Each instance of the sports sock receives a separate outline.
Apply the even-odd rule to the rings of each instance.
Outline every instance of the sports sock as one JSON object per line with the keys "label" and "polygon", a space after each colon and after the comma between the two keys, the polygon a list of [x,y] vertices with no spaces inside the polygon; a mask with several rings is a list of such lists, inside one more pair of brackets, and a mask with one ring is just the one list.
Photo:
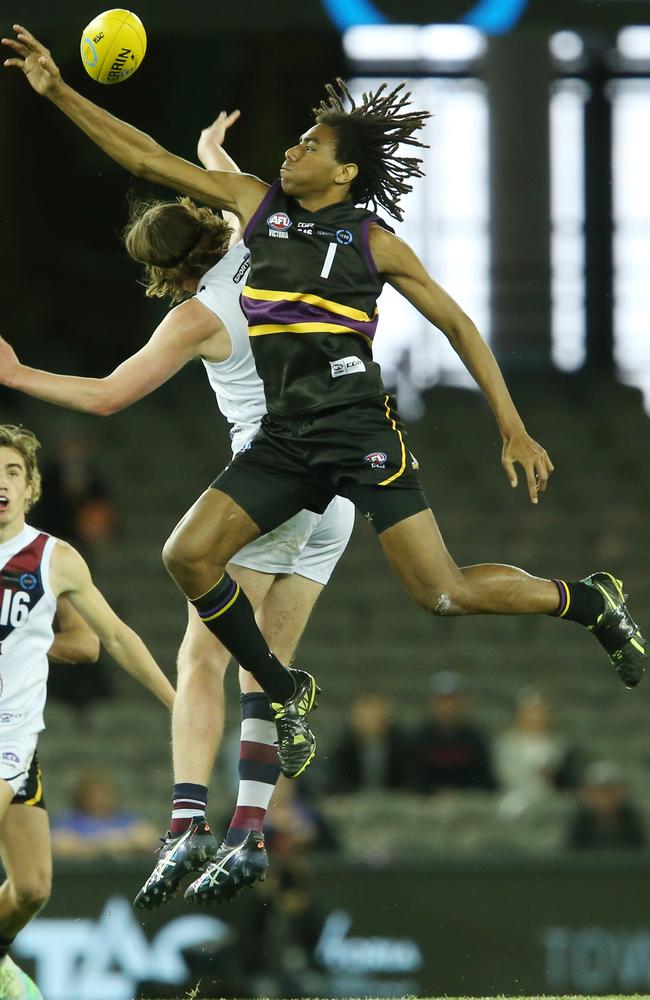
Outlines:
{"label": "sports sock", "polygon": [[207,787],[199,784],[189,783],[176,783],[173,788],[172,803],[172,812],[170,826],[170,832],[174,838],[185,832],[195,817],[205,819],[208,793]]}
{"label": "sports sock", "polygon": [[587,627],[595,625],[604,609],[604,600],[601,594],[593,588],[581,582],[569,582],[559,579],[554,579],[559,593],[559,604],[557,610],[550,614],[554,616],[577,622]]}
{"label": "sports sock", "polygon": [[242,667],[250,672],[258,683],[274,702],[285,703],[295,692],[295,683],[290,673],[270,650],[256,622],[252,606],[239,585],[225,572],[218,582],[206,593],[191,601],[205,625],[233,655]]}
{"label": "sports sock", "polygon": [[14,937],[6,937],[0,936],[0,961],[5,958],[8,953],[10,948],[14,941]]}
{"label": "sports sock", "polygon": [[265,694],[242,694],[241,699],[241,731],[239,773],[239,789],[237,803],[225,841],[229,847],[242,843],[250,830],[262,831],[266,813],[280,773],[277,752],[274,743],[277,737],[269,700]]}

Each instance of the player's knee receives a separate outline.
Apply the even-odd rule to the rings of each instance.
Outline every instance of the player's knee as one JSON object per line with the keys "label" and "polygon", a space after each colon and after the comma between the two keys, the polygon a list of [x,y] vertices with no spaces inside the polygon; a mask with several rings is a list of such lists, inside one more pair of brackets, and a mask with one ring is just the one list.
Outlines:
{"label": "player's knee", "polygon": [[168,571],[174,579],[182,578],[195,567],[201,556],[201,552],[189,537],[184,537],[182,533],[173,532],[164,545],[162,555],[163,561]]}
{"label": "player's knee", "polygon": [[17,907],[20,912],[31,917],[38,913],[47,903],[50,897],[51,887],[51,880],[44,876],[14,886],[14,893]]}

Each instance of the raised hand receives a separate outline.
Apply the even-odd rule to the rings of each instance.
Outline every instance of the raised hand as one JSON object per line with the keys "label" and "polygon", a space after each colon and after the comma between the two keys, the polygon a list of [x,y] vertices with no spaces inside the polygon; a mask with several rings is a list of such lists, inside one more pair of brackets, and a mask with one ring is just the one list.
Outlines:
{"label": "raised hand", "polygon": [[0,384],[10,385],[12,378],[19,366],[19,361],[11,345],[0,336]]}
{"label": "raised hand", "polygon": [[43,96],[48,96],[61,84],[61,74],[49,51],[25,28],[16,24],[12,26],[16,34],[16,39],[2,38],[2,43],[15,53],[13,57],[5,59],[4,67],[16,67],[22,71],[35,91]]}
{"label": "raised hand", "polygon": [[241,113],[238,109],[228,114],[223,110],[211,125],[202,130],[197,147],[197,153],[201,162],[207,166],[213,157],[220,152],[228,129],[237,121]]}
{"label": "raised hand", "polygon": [[539,494],[545,491],[548,480],[554,469],[553,465],[545,449],[525,432],[523,431],[505,440],[502,452],[502,464],[512,487],[517,487],[518,479],[514,464],[519,463],[524,469],[530,497],[532,503],[537,503]]}

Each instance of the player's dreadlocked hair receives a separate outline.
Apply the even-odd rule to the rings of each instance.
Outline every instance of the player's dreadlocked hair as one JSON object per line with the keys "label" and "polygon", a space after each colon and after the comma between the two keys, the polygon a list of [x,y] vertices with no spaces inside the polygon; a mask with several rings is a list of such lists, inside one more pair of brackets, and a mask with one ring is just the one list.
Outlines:
{"label": "player's dreadlocked hair", "polygon": [[[350,194],[355,203],[372,204],[375,210],[380,206],[400,222],[403,214],[398,202],[402,195],[413,188],[408,179],[423,176],[420,158],[396,156],[398,145],[403,144],[427,148],[426,144],[412,137],[431,115],[425,111],[405,111],[411,103],[411,92],[402,93],[405,82],[387,92],[387,83],[382,84],[374,93],[363,93],[361,103],[357,105],[344,81],[340,78],[325,87],[329,97],[313,110],[317,122],[336,129],[336,160],[341,163],[356,163],[359,172],[351,185]],[[350,106],[346,111],[346,101]]]}
{"label": "player's dreadlocked hair", "polygon": [[122,236],[128,253],[135,260],[145,264],[144,286],[148,297],[168,297],[173,305],[191,296],[183,287],[185,279],[198,279],[221,259],[228,250],[232,229],[209,208],[196,205],[190,198],[180,197],[172,202],[132,202],[129,220]]}

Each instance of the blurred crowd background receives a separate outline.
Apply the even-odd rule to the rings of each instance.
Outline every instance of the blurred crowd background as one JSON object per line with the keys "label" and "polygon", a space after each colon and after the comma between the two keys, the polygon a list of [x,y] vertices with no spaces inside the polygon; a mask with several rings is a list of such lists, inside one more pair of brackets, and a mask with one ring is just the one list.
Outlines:
{"label": "blurred crowd background", "polygon": [[[78,34],[97,11],[76,0],[57,12],[46,4],[2,1],[3,34],[19,19],[49,44],[69,84],[192,160],[200,130],[223,109],[240,108],[243,115],[228,137],[228,149],[243,169],[272,181],[285,149],[303,131],[327,81],[341,74],[357,92],[382,80],[406,80],[434,116],[426,128],[425,177],[405,201],[406,221],[399,228],[438,279],[476,320],[498,356],[530,433],[548,449],[557,471],[538,508],[531,507],[523,490],[510,491],[500,465],[500,444],[492,416],[441,336],[390,295],[380,305],[379,357],[410,427],[410,443],[449,549],[460,564],[509,561],[539,575],[576,579],[604,567],[623,579],[636,617],[650,629],[648,562],[650,355],[650,187],[650,3],[441,1],[432,27],[430,3],[411,2],[250,4],[243,10],[143,1],[137,9],[148,31],[149,51],[136,77],[119,87],[100,87],[86,78],[78,56]],[[313,617],[296,659],[317,675],[325,693],[314,721],[321,753],[303,782],[281,785],[270,814],[269,838],[290,913],[296,902],[296,868],[322,853],[373,878],[405,863],[478,865],[541,859],[550,867],[587,851],[647,874],[650,683],[626,692],[599,647],[576,626],[540,618],[433,621],[411,605],[387,570],[370,528],[361,523]],[[104,375],[148,338],[166,309],[146,298],[119,238],[131,194],[163,194],[128,176],[97,150],[14,72],[0,77],[3,333],[25,363],[66,373]],[[184,603],[163,569],[159,552],[172,526],[228,459],[228,438],[199,365],[191,365],[151,398],[109,419],[83,417],[0,390],[0,421],[29,425],[44,441],[45,493],[31,520],[78,545],[115,608],[143,637],[171,678],[184,620]],[[57,853],[67,864],[93,855],[148,858],[167,819],[170,787],[169,733],[159,710],[110,664],[53,667],[41,755]],[[228,680],[229,724],[208,807],[211,824],[227,823],[236,781],[237,698],[235,670]],[[253,996],[285,980],[262,967]]]}

